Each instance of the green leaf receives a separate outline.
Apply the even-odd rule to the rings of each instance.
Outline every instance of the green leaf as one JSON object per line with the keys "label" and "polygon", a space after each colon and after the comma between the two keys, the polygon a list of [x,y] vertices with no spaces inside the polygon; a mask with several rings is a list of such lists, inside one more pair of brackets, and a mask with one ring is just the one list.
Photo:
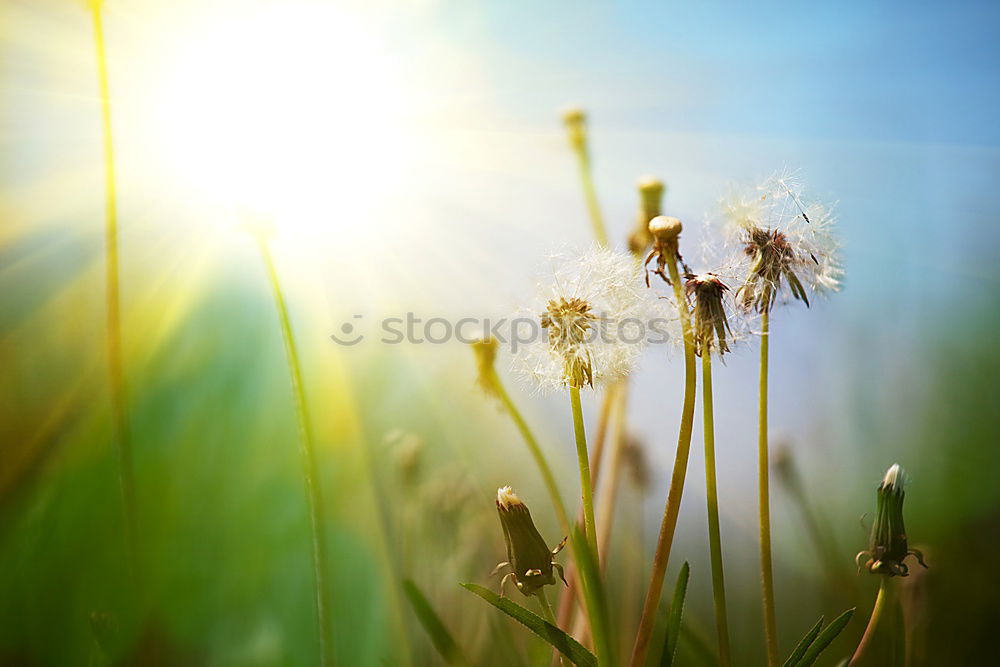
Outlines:
{"label": "green leaf", "polygon": [[683,610],[690,572],[689,562],[685,561],[682,566],[678,575],[670,608],[668,614],[665,638],[660,663],[661,667],[671,667],[677,648],[680,633]]}
{"label": "green leaf", "polygon": [[795,667],[802,658],[806,651],[816,638],[822,628],[825,619],[822,616],[817,622],[807,633],[797,645],[787,660],[783,663],[783,667]]}
{"label": "green leaf", "polygon": [[844,629],[851,619],[855,610],[856,609],[852,608],[844,612],[833,621],[824,629],[810,646],[801,659],[794,667],[810,667],[817,659],[822,652],[840,633]]}
{"label": "green leaf", "polygon": [[505,597],[500,596],[485,588],[475,584],[467,583],[461,585],[466,589],[479,596],[517,621],[546,641],[575,664],[581,667],[597,667],[598,663],[596,657],[566,633],[522,606]]}
{"label": "green leaf", "polygon": [[411,579],[405,579],[402,583],[405,594],[421,624],[430,637],[434,646],[448,664],[455,665],[464,665],[469,664],[459,646],[423,593]]}

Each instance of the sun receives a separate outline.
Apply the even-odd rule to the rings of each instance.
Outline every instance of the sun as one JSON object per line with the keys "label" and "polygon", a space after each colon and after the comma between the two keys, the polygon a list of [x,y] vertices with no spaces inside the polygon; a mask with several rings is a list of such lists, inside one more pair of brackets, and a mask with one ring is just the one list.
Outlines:
{"label": "sun", "polygon": [[407,94],[392,62],[391,49],[368,24],[340,10],[312,2],[290,1],[259,6],[242,14],[233,12],[190,28],[169,57],[153,105],[159,148],[182,183],[218,203],[270,218],[279,228],[296,232],[336,231],[337,235],[367,226],[366,217],[381,193],[389,192],[402,181],[410,151]]}

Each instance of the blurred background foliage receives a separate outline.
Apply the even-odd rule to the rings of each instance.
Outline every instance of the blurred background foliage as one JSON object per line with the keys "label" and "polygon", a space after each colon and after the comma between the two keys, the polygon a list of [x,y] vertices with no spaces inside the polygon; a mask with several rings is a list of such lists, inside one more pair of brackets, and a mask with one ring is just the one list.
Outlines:
{"label": "blurred background foliage", "polygon": [[[839,198],[848,274],[846,292],[809,310],[792,307],[777,314],[772,346],[774,439],[801,485],[778,473],[772,490],[779,628],[783,654],[816,622],[857,604],[858,613],[821,664],[848,656],[863,630],[878,584],[853,568],[881,474],[896,460],[910,473],[906,528],[931,567],[902,581],[911,665],[989,664],[1000,580],[993,550],[1000,534],[997,380],[1000,374],[997,226],[993,192],[1000,170],[995,122],[997,8],[990,3],[787,6],[554,6],[546,8],[429,2],[338,8],[357,15],[414,90],[411,154],[396,181],[368,168],[351,177],[377,184],[360,198],[338,181],[304,194],[298,208],[325,201],[312,229],[281,229],[274,245],[301,350],[320,451],[337,659],[344,665],[441,664],[401,592],[404,577],[417,582],[476,665],[517,665],[546,660],[545,645],[457,586],[465,580],[493,586],[487,575],[505,553],[492,499],[498,485],[513,483],[551,544],[559,531],[532,461],[507,417],[474,387],[473,356],[462,344],[381,346],[371,328],[363,345],[339,348],[328,337],[359,312],[364,326],[410,310],[429,316],[497,316],[518,305],[535,267],[553,246],[589,240],[585,212],[555,109],[572,100],[591,109],[596,180],[613,240],[623,246],[635,212],[635,177],[651,171],[668,182],[666,211],[686,220],[685,252],[696,257],[700,222],[730,180],[749,180],[785,164],[801,167],[812,190]],[[259,256],[247,236],[218,221],[232,212],[157,161],[161,120],[149,115],[148,93],[188,29],[210,12],[192,2],[107,2],[111,70],[121,134],[123,332],[143,550],[141,587],[132,584],[125,559],[106,373],[99,130],[89,20],[76,2],[10,2],[0,9],[3,146],[0,167],[0,665],[312,665],[317,659],[307,516],[294,411],[280,333]],[[637,476],[623,486],[607,573],[622,650],[633,637],[672,459],[682,386],[678,356],[652,349],[634,379],[628,424],[637,441]],[[722,523],[736,663],[762,664],[754,495],[754,354],[742,349],[715,376]],[[693,571],[677,665],[711,664],[712,617],[698,430],[668,581],[686,559]],[[566,500],[577,497],[569,408],[555,397],[535,397],[510,382],[513,393],[555,464]],[[373,142],[369,159],[393,160],[393,147]],[[825,546],[819,550],[802,511],[802,498]],[[592,395],[584,404],[592,433],[599,405]],[[219,1],[211,10],[225,17],[236,5]],[[363,142],[379,128],[355,127]]]}

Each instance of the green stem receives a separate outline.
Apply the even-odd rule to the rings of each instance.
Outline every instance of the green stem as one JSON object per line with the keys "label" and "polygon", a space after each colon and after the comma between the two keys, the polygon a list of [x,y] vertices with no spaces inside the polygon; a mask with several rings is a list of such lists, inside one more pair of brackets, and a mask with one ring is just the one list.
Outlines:
{"label": "green stem", "polygon": [[[535,436],[507,392],[496,372],[492,371],[490,382],[496,394],[516,425],[536,462],[548,490],[559,521],[565,535],[572,536],[572,529],[566,508],[558,489],[554,475]],[[586,604],[588,613],[591,617],[591,625],[594,629],[596,646],[603,647],[607,645],[605,629],[601,621],[596,598],[586,586],[580,571],[571,565],[567,570],[571,586],[570,591],[574,590],[572,586],[580,587],[584,594],[583,598]],[[580,557],[577,550],[586,546],[571,538],[569,544],[575,562],[579,561]],[[559,628],[554,616],[550,621]],[[589,471],[586,477],[588,486],[590,478]]]}
{"label": "green stem", "polygon": [[711,353],[706,348],[703,352],[702,360],[705,464],[708,522],[714,602],[719,653],[719,662],[722,667],[728,667],[731,663],[731,655],[728,628],[724,574],[717,488],[714,428],[714,416]]}
{"label": "green stem", "polygon": [[497,373],[493,369],[490,379],[496,394],[514,422],[537,465],[547,489],[556,512],[560,527],[564,535],[571,536],[571,526],[568,513],[558,488],[554,474],[537,440],[527,423],[504,387]]}
{"label": "green stem", "polygon": [[569,387],[580,477],[582,504],[584,513],[585,537],[592,553],[595,564],[600,562],[596,534],[596,525],[593,504],[592,484],[589,466],[589,459],[579,387]]}
{"label": "green stem", "polygon": [[[605,390],[594,436],[591,440],[590,457],[590,467],[592,484],[596,486],[602,477],[603,461],[603,452],[607,438],[612,410],[617,403],[617,399],[620,389],[626,385],[624,379],[610,385]],[[570,628],[578,627],[573,622],[576,607],[578,587],[577,582],[578,575],[575,562],[571,562],[567,568],[567,576],[571,584],[560,597],[557,615],[561,627]],[[584,526],[584,521],[582,506],[578,512],[575,525]],[[599,550],[601,544],[599,539]]]}
{"label": "green stem", "polygon": [[109,380],[115,432],[115,444],[118,462],[119,484],[124,516],[124,528],[129,567],[134,578],[138,578],[139,544],[132,442],[130,434],[122,356],[117,205],[114,152],[108,70],[100,1],[90,5],[93,22],[102,120],[105,184],[105,243],[106,265],[106,297],[107,305],[106,322]]}
{"label": "green stem", "polygon": [[873,644],[873,639],[882,616],[888,604],[888,600],[890,596],[889,583],[889,577],[881,575],[879,588],[874,607],[866,629],[860,642],[850,660],[847,667],[855,667],[864,657]]}
{"label": "green stem", "polygon": [[[760,557],[762,597],[765,637],[769,667],[776,667],[779,663],[774,595],[769,502],[768,402],[769,326],[769,312],[766,308],[762,314],[759,383],[759,417],[758,450]],[[769,303],[769,298],[765,297],[764,303]]]}
{"label": "green stem", "polygon": [[309,508],[315,584],[315,602],[317,622],[319,626],[320,657],[323,667],[334,664],[332,631],[326,603],[327,562],[322,519],[323,507],[319,483],[318,467],[315,440],[303,385],[301,365],[288,311],[272,256],[265,240],[259,237],[259,245],[263,261],[272,290],[284,342],[299,428],[303,472]]}
{"label": "green stem", "polygon": [[695,354],[691,335],[689,315],[682,292],[680,279],[675,256],[668,264],[672,286],[679,311],[684,343],[685,388],[676,455],[669,489],[655,551],[650,579],[630,663],[634,667],[643,667],[647,656],[677,522],[684,486],[690,449],[696,394],[696,373]]}
{"label": "green stem", "polygon": [[[544,588],[540,588],[536,594],[539,600],[545,620],[557,628],[559,627],[553,610],[547,598]],[[565,666],[566,662],[561,654],[556,649],[554,652],[554,657],[558,656],[557,664]]]}
{"label": "green stem", "polygon": [[547,598],[544,588],[540,588],[537,592],[537,596],[542,609],[545,620],[554,626],[558,627],[553,610]]}
{"label": "green stem", "polygon": [[575,149],[578,161],[585,200],[595,237],[601,246],[608,246],[608,239],[602,214],[600,208],[592,175],[590,161],[586,146],[581,146]]}

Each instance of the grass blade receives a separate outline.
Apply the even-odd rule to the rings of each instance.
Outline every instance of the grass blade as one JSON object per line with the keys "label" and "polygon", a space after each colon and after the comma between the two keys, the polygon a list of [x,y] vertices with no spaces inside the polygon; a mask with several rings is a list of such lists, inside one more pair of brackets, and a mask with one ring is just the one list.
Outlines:
{"label": "grass blade", "polygon": [[855,610],[854,608],[846,611],[836,618],[824,629],[810,646],[801,659],[794,667],[810,667],[817,659],[822,652],[839,634],[844,629],[851,619]]}
{"label": "grass blade", "polygon": [[660,663],[661,667],[669,667],[672,663],[677,649],[680,633],[683,610],[690,572],[689,562],[685,561],[680,570],[675,586],[674,593],[668,615],[664,645]]}
{"label": "grass blade", "polygon": [[402,583],[405,594],[422,626],[430,637],[432,642],[437,650],[449,665],[467,665],[468,663],[458,644],[449,631],[424,594],[412,580],[406,578]]}
{"label": "grass blade", "polygon": [[581,667],[597,667],[598,663],[596,657],[566,633],[522,606],[483,587],[475,584],[468,583],[460,585],[479,596],[517,621],[546,641],[575,664]]}
{"label": "grass blade", "polygon": [[783,667],[795,667],[802,658],[808,648],[814,641],[821,630],[825,619],[822,616],[817,622],[807,633],[797,645],[787,660],[783,663]]}

